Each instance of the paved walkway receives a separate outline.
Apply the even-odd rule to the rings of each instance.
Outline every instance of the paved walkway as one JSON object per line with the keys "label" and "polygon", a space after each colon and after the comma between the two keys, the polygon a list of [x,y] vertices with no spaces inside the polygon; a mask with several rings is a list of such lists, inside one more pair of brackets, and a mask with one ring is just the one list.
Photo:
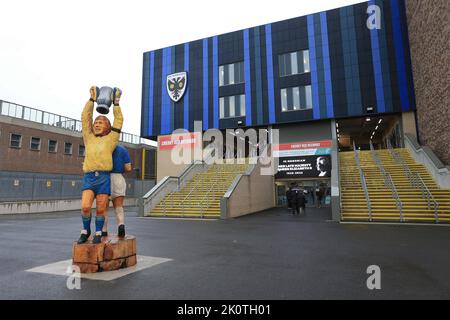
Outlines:
{"label": "paved walkway", "polygon": [[[67,277],[28,272],[24,270],[71,258],[71,242],[77,238],[81,222],[78,213],[63,213],[0,217],[0,299],[173,299],[343,299],[450,298],[450,227],[367,225],[345,225],[327,221],[330,216],[329,209],[308,209],[306,218],[294,216],[282,208],[227,221],[193,221],[140,218],[134,213],[127,213],[128,231],[137,236],[138,255],[166,258],[171,260],[111,281],[81,280],[81,290],[68,290],[66,286]],[[381,267],[381,290],[371,291],[366,288],[366,268],[372,264]]]}

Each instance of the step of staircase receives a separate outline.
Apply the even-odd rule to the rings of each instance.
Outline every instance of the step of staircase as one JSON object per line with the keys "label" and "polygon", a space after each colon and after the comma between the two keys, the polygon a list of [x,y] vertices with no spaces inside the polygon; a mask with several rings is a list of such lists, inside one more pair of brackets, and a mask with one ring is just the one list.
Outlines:
{"label": "step of staircase", "polygon": [[[402,205],[403,222],[425,222],[436,223],[436,213],[440,224],[450,222],[450,189],[440,189],[424,166],[415,162],[406,149],[394,149],[408,166],[411,172],[419,174],[438,205],[436,212],[432,201],[428,204],[428,199],[423,196],[422,190],[411,184],[403,166],[396,161],[389,150],[375,150],[385,170],[391,177]],[[369,221],[368,207],[355,157],[354,152],[343,152],[339,154],[341,186],[341,203],[342,211],[341,216],[343,221]],[[401,221],[400,211],[391,191],[386,185],[382,173],[373,158],[371,151],[361,151],[359,155],[361,165],[365,178],[372,210],[372,221]]]}

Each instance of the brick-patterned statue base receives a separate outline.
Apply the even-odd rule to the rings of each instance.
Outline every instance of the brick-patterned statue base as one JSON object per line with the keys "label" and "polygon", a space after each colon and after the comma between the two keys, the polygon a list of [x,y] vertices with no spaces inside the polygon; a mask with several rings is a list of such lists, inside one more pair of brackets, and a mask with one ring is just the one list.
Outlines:
{"label": "brick-patterned statue base", "polygon": [[79,267],[81,273],[91,273],[116,270],[133,266],[137,264],[136,255],[136,238],[130,235],[126,235],[125,238],[119,238],[114,235],[112,236],[102,238],[102,242],[98,244],[93,244],[91,238],[85,244],[77,244],[76,241],[73,245],[73,264]]}

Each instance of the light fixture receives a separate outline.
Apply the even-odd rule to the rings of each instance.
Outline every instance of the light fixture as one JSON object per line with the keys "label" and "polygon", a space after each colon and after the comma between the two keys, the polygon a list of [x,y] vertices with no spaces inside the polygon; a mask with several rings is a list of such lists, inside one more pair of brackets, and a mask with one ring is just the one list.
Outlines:
{"label": "light fixture", "polygon": [[337,129],[337,133],[339,133],[339,129]]}
{"label": "light fixture", "polygon": [[370,122],[371,120],[372,119],[368,117],[367,119],[366,117],[366,122]]}
{"label": "light fixture", "polygon": [[382,121],[382,120],[381,118],[378,123],[379,125]]}
{"label": "light fixture", "polygon": [[375,129],[375,131],[378,130],[379,126],[377,125]]}
{"label": "light fixture", "polygon": [[336,126],[338,129],[339,126],[337,122],[336,121]]}

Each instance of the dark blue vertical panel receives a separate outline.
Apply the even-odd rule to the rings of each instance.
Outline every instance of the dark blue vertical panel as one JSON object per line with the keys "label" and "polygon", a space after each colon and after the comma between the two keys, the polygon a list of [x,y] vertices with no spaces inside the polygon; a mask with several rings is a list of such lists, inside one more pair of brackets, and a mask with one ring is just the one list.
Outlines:
{"label": "dark blue vertical panel", "polygon": [[[376,95],[377,107],[378,112],[385,112],[386,108],[385,103],[384,91],[383,76],[381,62],[381,57],[379,43],[379,34],[378,29],[374,28],[370,30],[371,44],[372,53],[373,69],[374,74]],[[369,0],[369,5],[375,5],[375,0]]]}
{"label": "dark blue vertical panel", "polygon": [[263,116],[262,81],[261,58],[261,45],[259,27],[255,27],[254,30],[254,57],[255,65],[256,99],[257,117],[256,124],[263,124]]}
{"label": "dark blue vertical panel", "polygon": [[326,97],[327,117],[330,118],[334,117],[333,96],[332,92],[331,69],[329,49],[328,38],[328,31],[326,11],[319,14],[320,16],[322,40],[323,59],[324,67],[325,91]]}
{"label": "dark blue vertical panel", "polygon": [[380,53],[381,66],[383,82],[384,97],[385,107],[385,112],[393,112],[392,97],[391,85],[390,76],[389,55],[387,45],[386,35],[387,31],[386,22],[386,14],[384,8],[384,0],[375,0],[377,5],[381,8],[382,15],[381,22],[381,28],[378,32],[378,34]]}
{"label": "dark blue vertical panel", "polygon": [[[173,132],[175,128],[175,104],[173,100],[171,99],[169,100],[170,104],[170,109],[169,128],[170,132]],[[171,65],[170,63],[171,69],[171,73],[177,72],[176,71],[176,58],[175,54],[176,52],[175,47],[171,47],[171,56],[170,54],[171,61]]]}
{"label": "dark blue vertical panel", "polygon": [[251,84],[251,76],[250,71],[251,73],[250,62],[250,53],[249,34],[249,30],[245,29],[243,33],[244,37],[244,62],[245,84],[245,89],[246,111],[246,125],[252,125],[252,119],[251,115],[252,107]]}
{"label": "dark blue vertical panel", "polygon": [[171,47],[163,49],[162,77],[162,86],[161,91],[162,89],[161,102],[161,134],[170,134],[170,107],[171,105],[169,96],[167,92],[167,77],[171,72],[171,55],[172,49]]}
{"label": "dark blue vertical panel", "polygon": [[266,45],[266,50],[267,72],[268,98],[269,123],[272,124],[276,122],[275,112],[274,87],[273,63],[272,50],[272,35],[271,24],[267,24],[265,27]]}
{"label": "dark blue vertical panel", "polygon": [[404,48],[402,35],[401,24],[400,9],[398,0],[391,0],[391,7],[392,21],[394,41],[396,58],[397,72],[398,82],[400,94],[401,105],[402,111],[408,111],[410,108],[408,93],[408,86],[406,72],[404,53]]}
{"label": "dark blue vertical panel", "polygon": [[209,107],[208,102],[209,98],[208,77],[208,39],[203,39],[203,129],[206,130],[209,128],[209,121],[208,123],[209,115]]}
{"label": "dark blue vertical panel", "polygon": [[362,107],[359,71],[359,63],[356,42],[356,34],[354,20],[350,17],[353,17],[353,6],[340,8],[341,27],[345,76],[347,103],[347,111],[349,116],[353,116],[360,115]]}
{"label": "dark blue vertical panel", "polygon": [[316,49],[316,45],[314,25],[314,15],[307,15],[308,31],[308,36],[310,59],[311,82],[312,90],[313,116],[314,119],[319,119],[320,117],[319,97],[318,86],[317,60]]}
{"label": "dark blue vertical panel", "polygon": [[214,35],[213,40],[213,118],[214,128],[219,128],[219,92],[218,71],[219,68],[218,63],[218,37]]}
{"label": "dark blue vertical panel", "polygon": [[184,46],[184,69],[187,74],[187,86],[185,90],[186,90],[184,98],[184,126],[183,124],[184,129],[189,130],[189,84],[190,80],[189,67],[189,43],[185,43]]}
{"label": "dark blue vertical panel", "polygon": [[153,102],[154,96],[154,58],[155,54],[153,50],[150,54],[150,62],[149,69],[150,73],[149,80],[149,84],[148,107],[149,105],[148,112],[148,134],[149,136],[153,135],[153,115],[154,109],[153,111],[154,106]]}

